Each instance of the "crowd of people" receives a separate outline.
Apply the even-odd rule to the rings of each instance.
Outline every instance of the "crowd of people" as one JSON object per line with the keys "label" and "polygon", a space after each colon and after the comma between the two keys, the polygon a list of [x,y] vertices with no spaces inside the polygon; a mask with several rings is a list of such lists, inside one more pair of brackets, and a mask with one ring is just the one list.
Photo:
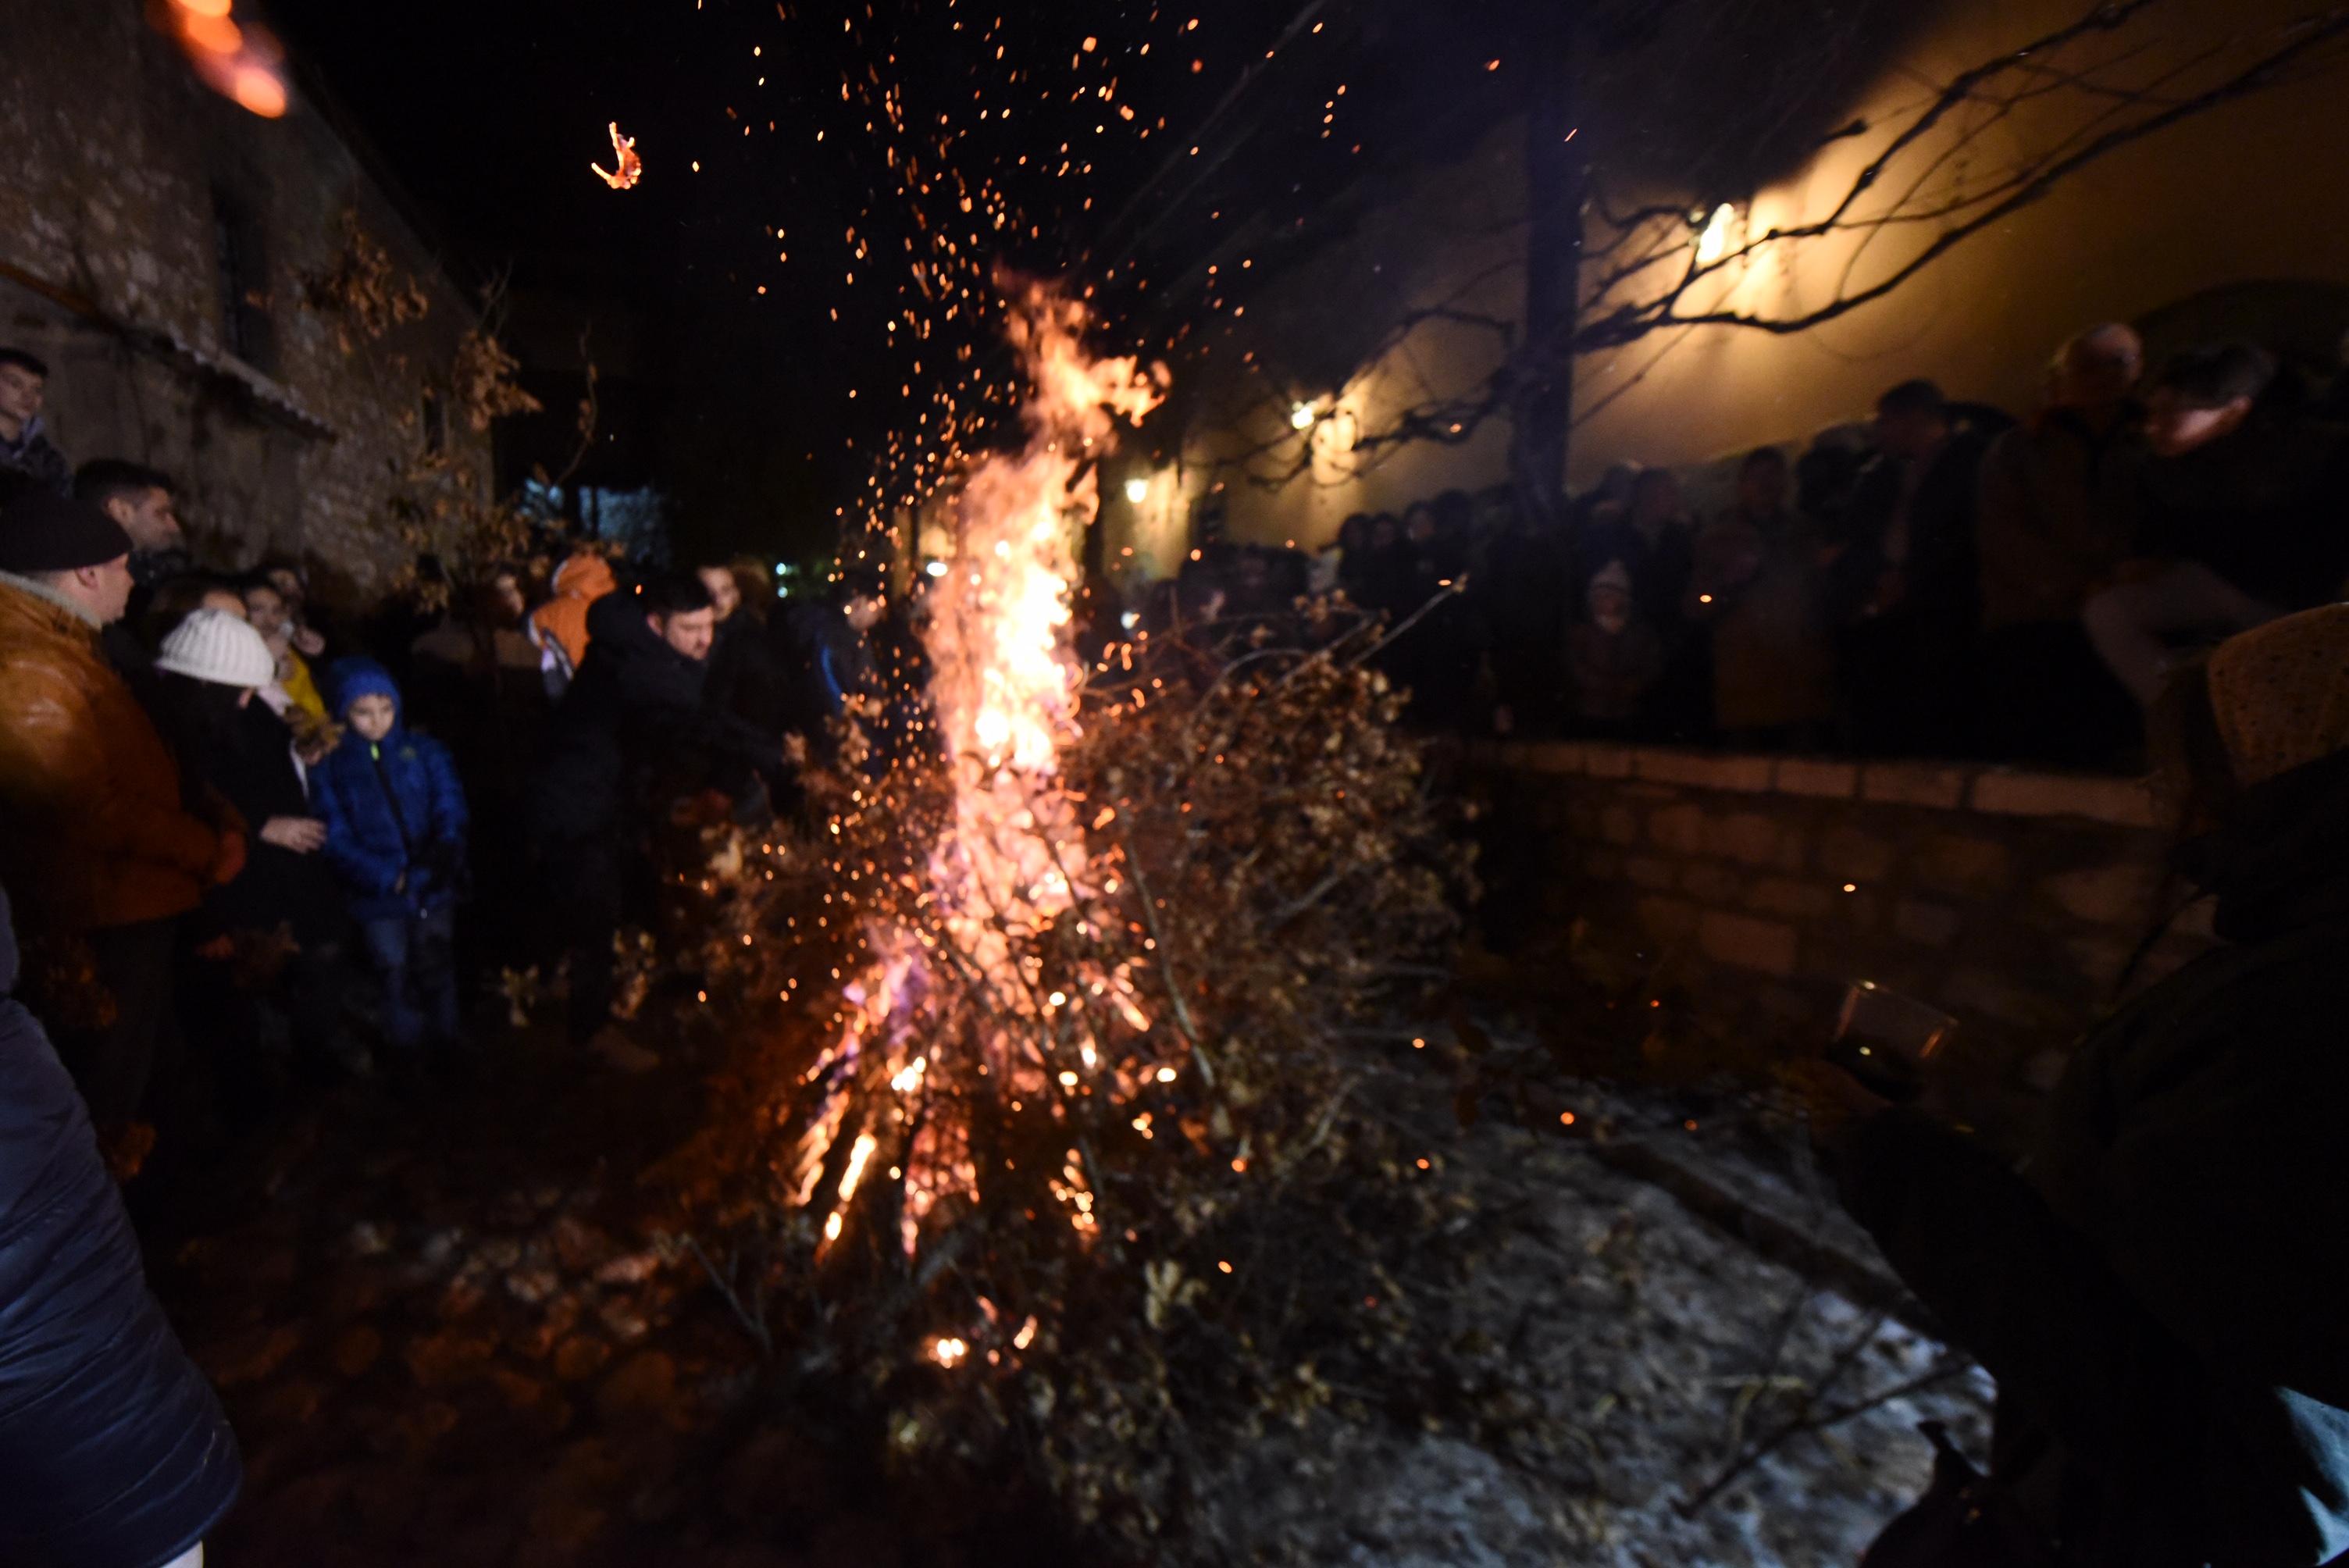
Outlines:
{"label": "crowd of people", "polygon": [[1757,748],[1966,757],[2099,767],[2127,764],[2140,753],[2143,713],[2179,654],[2339,594],[2349,571],[2349,381],[2313,387],[2258,347],[2228,343],[2184,351],[2147,373],[2137,334],[2110,323],[2081,332],[2053,356],[2043,406],[2025,418],[1951,400],[1930,381],[1909,380],[1882,393],[1871,424],[1828,430],[1799,453],[1767,446],[1744,455],[1718,510],[1701,516],[1678,472],[1620,464],[1556,519],[1533,516],[1508,489],[1442,494],[1394,515],[1350,516],[1321,554],[1209,542],[1188,564],[1170,608],[1248,619],[1271,615],[1309,584],[1414,626],[1384,655],[1423,724],[1475,734],[1557,732]]}
{"label": "crowd of people", "polygon": [[[818,748],[853,696],[880,696],[888,627],[879,580],[846,581],[826,600],[782,606],[751,563],[626,573],[592,548],[497,566],[442,613],[345,625],[310,605],[302,570],[285,562],[235,573],[209,571],[187,549],[167,474],[100,459],[18,485],[0,511],[0,799],[8,817],[0,872],[16,902],[27,980],[118,1169],[136,1170],[159,1124],[180,1117],[198,1140],[315,1081],[378,1072],[402,1088],[469,1062],[462,999],[494,965],[567,975],[573,1040],[631,1068],[652,1059],[612,1018],[615,934],[647,923],[652,882],[641,824],[699,811],[753,819],[797,798],[788,735]],[[460,941],[456,908],[478,900],[477,940]]]}

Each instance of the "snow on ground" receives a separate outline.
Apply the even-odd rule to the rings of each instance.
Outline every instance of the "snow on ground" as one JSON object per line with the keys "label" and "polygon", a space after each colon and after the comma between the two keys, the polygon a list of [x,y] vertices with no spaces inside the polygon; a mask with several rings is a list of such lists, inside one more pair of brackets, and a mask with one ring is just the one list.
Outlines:
{"label": "snow on ground", "polygon": [[[1853,1563],[1878,1531],[1926,1486],[1932,1454],[1918,1423],[1940,1418],[1976,1453],[1987,1439],[1988,1379],[1970,1367],[1929,1390],[1889,1399],[1823,1431],[1790,1437],[1700,1506],[1684,1507],[1752,1441],[1802,1413],[1799,1400],[1817,1388],[1816,1412],[1836,1412],[1948,1365],[1942,1346],[1772,1264],[1689,1212],[1663,1191],[1610,1170],[1585,1145],[1506,1127],[1480,1131],[1456,1179],[1517,1211],[1509,1239],[1461,1289],[1455,1310],[1496,1343],[1526,1408],[1516,1420],[1481,1431],[1406,1432],[1332,1414],[1234,1465],[1218,1505],[1264,1559],[1380,1568],[1502,1568],[1557,1563],[1628,1568],[1765,1567]],[[1747,1164],[1730,1184],[1768,1186]],[[1745,1166],[1733,1154],[1713,1154],[1708,1166]],[[1814,1214],[1822,1233],[1837,1229],[1823,1206]]]}

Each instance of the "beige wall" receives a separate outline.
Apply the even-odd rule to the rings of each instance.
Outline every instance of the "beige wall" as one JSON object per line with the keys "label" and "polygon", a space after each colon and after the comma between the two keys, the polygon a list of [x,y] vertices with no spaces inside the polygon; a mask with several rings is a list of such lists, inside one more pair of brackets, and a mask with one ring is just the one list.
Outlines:
{"label": "beige wall", "polygon": [[[1581,486],[1618,459],[1686,466],[1864,415],[1878,390],[1908,376],[1930,375],[1953,396],[2029,408],[2048,352],[2067,333],[2095,319],[2142,319],[2201,292],[2249,283],[2298,280],[2349,294],[2349,74],[2334,64],[2189,120],[2099,160],[1876,302],[1803,333],[1782,336],[1728,325],[1675,330],[1579,362],[1572,481]],[[1183,511],[1219,480],[1237,536],[1318,545],[1353,511],[1391,509],[1441,490],[1501,482],[1508,431],[1496,420],[1460,448],[1414,444],[1380,460],[1328,450],[1347,416],[1370,429],[1396,407],[1473,389],[1496,362],[1489,333],[1431,325],[1326,387],[1281,366],[1287,340],[1335,330],[1367,352],[1403,309],[1443,302],[1512,317],[1523,274],[1507,263],[1522,232],[1517,127],[1505,127],[1462,165],[1419,171],[1392,191],[1355,233],[1248,304],[1247,318],[1216,317],[1207,366],[1184,406],[1183,464],[1159,476],[1150,518],[1116,518],[1162,559]],[[1750,235],[1819,216],[1934,85],[2079,15],[2079,0],[1969,0],[1943,6],[1849,112],[1877,129],[1830,146],[1807,167],[1753,195],[1741,221]],[[1845,237],[1766,247],[1703,285],[1693,300],[1778,317],[1799,313],[1880,277],[1931,232],[1923,226],[1885,232],[1861,247]],[[2105,79],[2135,83],[2175,62],[2216,50],[2180,82],[2209,82],[2249,58],[2310,0],[2165,0],[2126,38],[2099,42],[2096,54],[2143,50]],[[1933,191],[2006,165],[2078,121],[2078,97],[2060,94],[1982,128],[1956,159],[1948,135],[1893,166],[1877,190]],[[1342,417],[1315,429],[1321,455],[1305,461],[1302,438],[1283,438],[1290,399],[1319,394]],[[1363,257],[1380,257],[1379,284],[1366,283]]]}

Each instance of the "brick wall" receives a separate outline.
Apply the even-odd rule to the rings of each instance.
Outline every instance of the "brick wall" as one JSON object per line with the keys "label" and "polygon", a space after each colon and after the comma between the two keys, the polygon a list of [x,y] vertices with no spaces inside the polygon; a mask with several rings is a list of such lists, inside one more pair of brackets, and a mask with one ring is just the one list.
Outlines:
{"label": "brick wall", "polygon": [[[356,602],[374,595],[398,562],[399,550],[382,516],[388,470],[412,443],[423,375],[447,362],[474,313],[386,188],[316,108],[299,99],[282,120],[261,120],[206,90],[129,0],[13,0],[0,14],[0,341],[27,347],[51,363],[49,428],[72,459],[125,456],[168,469],[182,483],[181,511],[203,554],[221,565],[244,565],[271,552],[307,557],[321,569],[326,596]],[[331,325],[297,304],[299,276],[330,263],[347,209],[428,289],[429,316],[355,356],[338,346]],[[231,351],[218,224],[224,202],[242,218],[266,322],[264,364],[250,364]],[[489,441],[461,428],[450,433],[453,449],[489,483]]]}
{"label": "brick wall", "polygon": [[[1782,1019],[1827,1020],[1848,983],[1868,978],[1937,1005],[1959,1018],[1968,1073],[1985,1088],[2021,1088],[2055,1065],[2053,1057],[2109,999],[2131,953],[2177,888],[2163,885],[2168,840],[2158,800],[2140,781],[1971,767],[1717,755],[1583,742],[1485,746],[1473,761],[1491,817],[1486,871],[1509,917],[1553,932],[1587,917],[1606,935],[1641,944],[1728,1010],[1753,1010]],[[2151,951],[2135,983],[2166,973],[2209,944],[2208,904],[2196,904]]]}

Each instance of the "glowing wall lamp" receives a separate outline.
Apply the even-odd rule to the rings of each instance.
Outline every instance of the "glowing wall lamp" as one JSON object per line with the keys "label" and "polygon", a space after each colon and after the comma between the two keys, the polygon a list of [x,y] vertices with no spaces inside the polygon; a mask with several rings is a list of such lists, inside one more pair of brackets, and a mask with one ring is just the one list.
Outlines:
{"label": "glowing wall lamp", "polygon": [[1700,264],[1709,264],[1719,260],[1728,248],[1730,226],[1735,218],[1735,211],[1732,203],[1723,202],[1714,208],[1708,218],[1704,219],[1697,240],[1696,259]]}
{"label": "glowing wall lamp", "polygon": [[1140,505],[1147,500],[1150,487],[1149,480],[1143,477],[1133,477],[1125,480],[1123,489],[1125,497],[1130,503]]}

